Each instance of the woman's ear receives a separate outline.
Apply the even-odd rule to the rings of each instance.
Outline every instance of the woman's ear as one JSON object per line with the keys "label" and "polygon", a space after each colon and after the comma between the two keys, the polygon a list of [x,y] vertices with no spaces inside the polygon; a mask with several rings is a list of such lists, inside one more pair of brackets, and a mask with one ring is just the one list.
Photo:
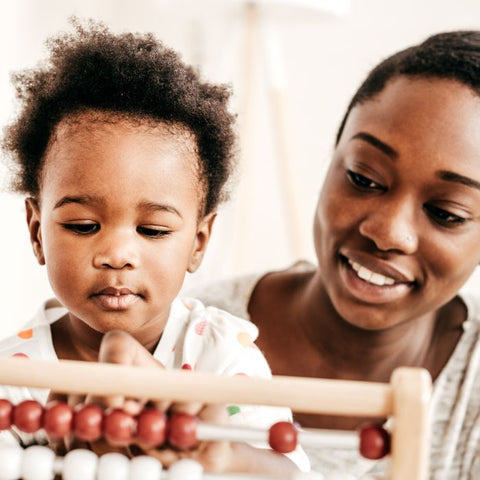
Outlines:
{"label": "woman's ear", "polygon": [[45,260],[43,252],[40,223],[40,211],[37,200],[33,198],[28,198],[25,200],[26,214],[26,218],[28,227],[30,234],[30,239],[35,257],[40,265],[45,265]]}
{"label": "woman's ear", "polygon": [[214,221],[216,217],[216,212],[211,212],[204,216],[198,224],[196,236],[193,248],[188,265],[187,270],[190,274],[197,270],[201,263],[207,247],[211,234]]}

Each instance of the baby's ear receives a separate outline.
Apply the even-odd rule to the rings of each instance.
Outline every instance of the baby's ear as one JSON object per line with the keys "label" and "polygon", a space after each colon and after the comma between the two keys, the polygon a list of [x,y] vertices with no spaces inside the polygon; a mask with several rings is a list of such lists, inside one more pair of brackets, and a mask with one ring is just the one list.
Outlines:
{"label": "baby's ear", "polygon": [[201,263],[207,247],[211,234],[214,221],[216,217],[216,212],[210,212],[202,218],[199,222],[197,229],[196,237],[187,270],[190,274],[197,270]]}
{"label": "baby's ear", "polygon": [[45,264],[45,260],[43,252],[41,233],[40,224],[40,211],[37,200],[33,198],[28,198],[25,200],[26,214],[26,218],[28,227],[30,234],[30,239],[35,257],[41,266]]}

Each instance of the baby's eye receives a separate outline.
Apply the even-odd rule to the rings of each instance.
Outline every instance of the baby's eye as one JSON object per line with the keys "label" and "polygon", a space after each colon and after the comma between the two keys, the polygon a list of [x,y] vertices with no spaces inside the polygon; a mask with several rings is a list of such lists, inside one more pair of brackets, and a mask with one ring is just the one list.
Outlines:
{"label": "baby's eye", "polygon": [[426,204],[424,207],[430,217],[437,223],[444,226],[451,227],[455,227],[464,224],[470,220],[467,218],[456,215],[448,211],[433,205]]}
{"label": "baby's eye", "polygon": [[351,170],[347,170],[347,175],[351,183],[358,188],[365,190],[376,190],[385,191],[387,187],[385,187],[365,176],[355,172]]}
{"label": "baby's eye", "polygon": [[169,235],[171,231],[163,229],[150,227],[139,226],[138,228],[137,226],[137,232],[145,236],[152,238],[158,238]]}
{"label": "baby's eye", "polygon": [[100,225],[96,223],[63,223],[62,227],[73,232],[80,235],[86,235],[95,233],[100,230]]}

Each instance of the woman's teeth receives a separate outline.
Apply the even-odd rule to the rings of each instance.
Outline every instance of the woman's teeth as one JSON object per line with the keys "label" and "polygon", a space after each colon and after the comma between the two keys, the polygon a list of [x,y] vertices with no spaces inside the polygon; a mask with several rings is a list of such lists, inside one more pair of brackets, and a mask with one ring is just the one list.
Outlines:
{"label": "woman's teeth", "polygon": [[395,282],[395,280],[389,277],[384,276],[378,273],[373,272],[357,263],[352,261],[348,260],[348,262],[359,277],[363,280],[378,286],[389,285],[393,285]]}

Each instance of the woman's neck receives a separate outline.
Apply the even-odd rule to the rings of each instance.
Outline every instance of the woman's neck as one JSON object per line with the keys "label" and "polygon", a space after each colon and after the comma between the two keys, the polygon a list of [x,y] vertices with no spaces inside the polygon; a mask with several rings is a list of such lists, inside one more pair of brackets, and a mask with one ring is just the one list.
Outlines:
{"label": "woman's neck", "polygon": [[394,368],[400,365],[425,366],[436,333],[437,311],[420,318],[382,331],[365,330],[351,325],[337,313],[328,296],[317,272],[292,272],[286,271],[269,275],[261,280],[253,293],[249,308],[252,321],[259,326],[260,336],[257,342],[271,365],[274,374],[379,381],[388,381]]}
{"label": "woman's neck", "polygon": [[336,377],[376,381],[388,381],[394,368],[400,366],[418,366],[431,369],[431,352],[436,343],[438,330],[437,325],[441,310],[429,312],[421,317],[381,330],[365,330],[352,325],[339,315],[332,304],[317,273],[310,280],[307,286],[298,295],[303,296],[295,302],[299,308],[297,318],[305,336],[322,356],[327,365],[331,366]]}

